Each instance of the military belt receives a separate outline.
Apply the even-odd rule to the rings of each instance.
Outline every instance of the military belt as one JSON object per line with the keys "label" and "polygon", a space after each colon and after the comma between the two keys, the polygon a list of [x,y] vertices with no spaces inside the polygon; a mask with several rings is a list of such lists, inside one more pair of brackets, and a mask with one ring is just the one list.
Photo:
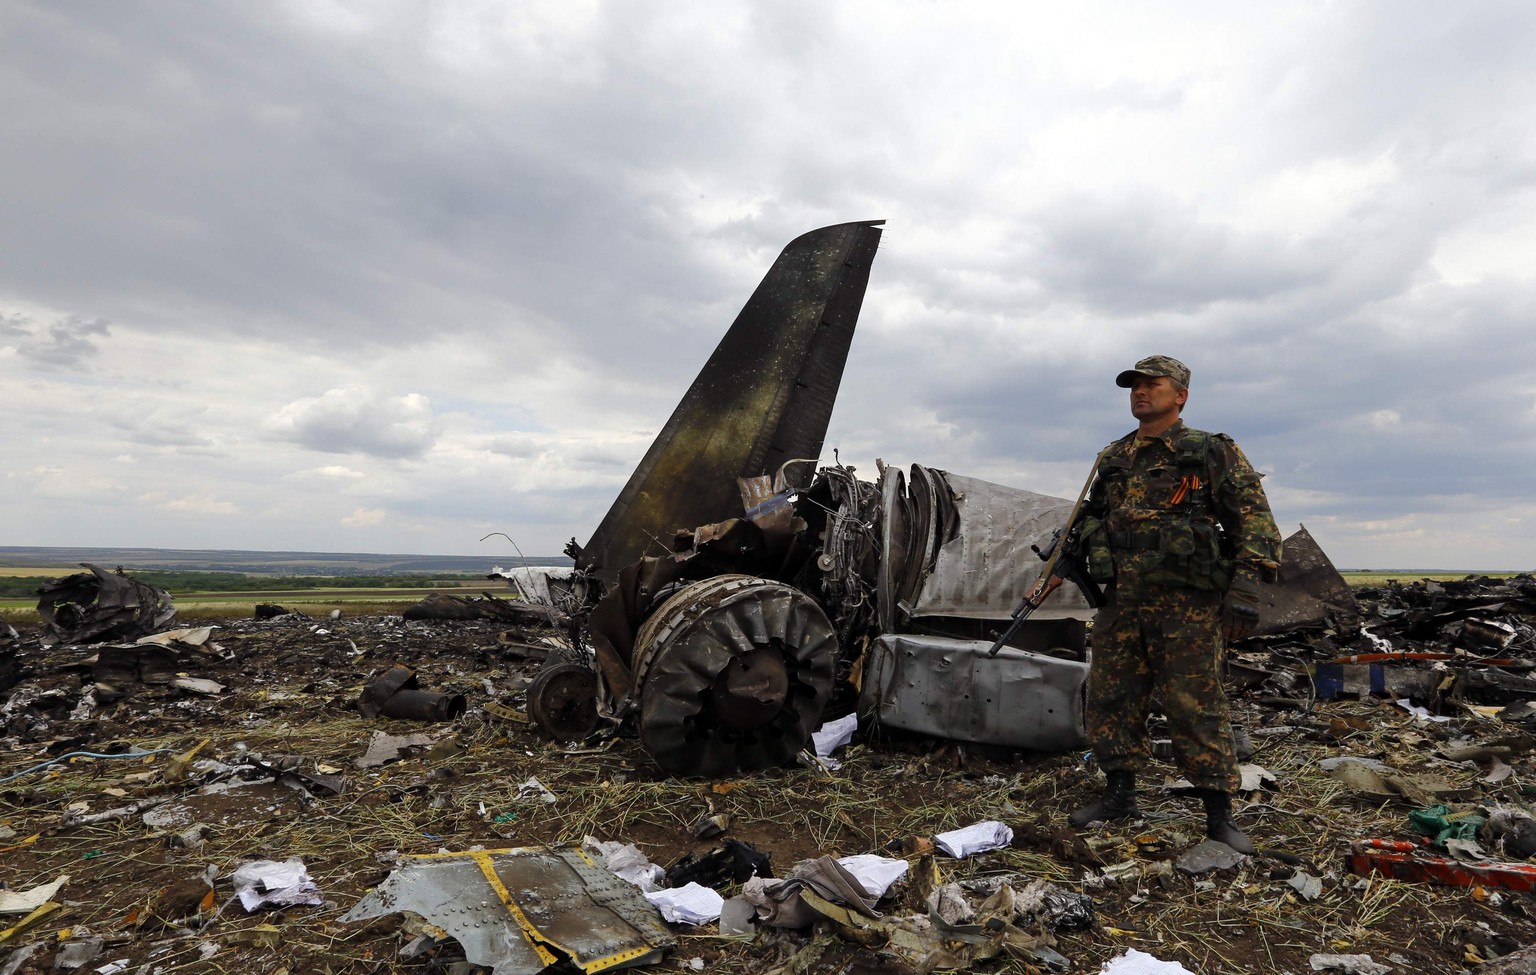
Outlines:
{"label": "military belt", "polygon": [[1119,550],[1154,550],[1160,548],[1160,535],[1155,532],[1140,532],[1116,531],[1109,533],[1109,542],[1112,549]]}

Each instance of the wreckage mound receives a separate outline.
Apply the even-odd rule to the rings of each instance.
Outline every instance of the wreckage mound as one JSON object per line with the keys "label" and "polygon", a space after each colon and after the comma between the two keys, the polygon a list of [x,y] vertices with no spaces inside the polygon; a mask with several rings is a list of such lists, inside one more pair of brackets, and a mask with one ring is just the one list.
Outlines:
{"label": "wreckage mound", "polygon": [[[631,737],[558,744],[539,737],[523,718],[524,690],[558,640],[550,629],[489,619],[413,622],[394,617],[218,621],[198,645],[50,645],[41,627],[26,624],[0,653],[8,685],[1,693],[0,880],[18,896],[68,877],[43,903],[60,905],[23,927],[29,912],[0,915],[1,951],[27,951],[23,965],[46,971],[62,957],[150,970],[444,971],[463,953],[411,914],[347,922],[342,918],[406,858],[524,847],[577,848],[585,837],[634,845],[659,867],[706,859],[731,839],[768,857],[777,875],[824,855],[879,854],[908,861],[909,877],[878,905],[885,920],[927,915],[930,894],[953,883],[947,910],[979,909],[1004,878],[1019,891],[1034,882],[1093,902],[1087,927],[1032,921],[1037,954],[979,957],[965,941],[935,945],[973,971],[1043,971],[1046,947],[1082,973],[1135,948],[1195,971],[1309,972],[1312,956],[1366,955],[1395,972],[1455,972],[1536,941],[1531,893],[1518,889],[1511,835],[1471,834],[1497,866],[1468,885],[1447,884],[1438,865],[1468,848],[1422,845],[1410,814],[1442,804],[1451,823],[1462,809],[1522,810],[1531,769],[1528,696],[1506,684],[1525,668],[1479,661],[1527,659],[1528,581],[1502,581],[1440,593],[1403,586],[1361,593],[1364,628],[1394,651],[1451,655],[1331,665],[1368,668],[1325,686],[1315,674],[1371,638],[1329,627],[1269,636],[1243,646],[1231,693],[1250,745],[1239,819],[1268,856],[1190,864],[1203,822],[1162,758],[1143,776],[1145,820],[1078,832],[1064,828],[1065,812],[1096,794],[1102,780],[1085,757],[994,750],[861,729],[835,771],[800,764],[714,781],[668,778]],[[718,972],[922,970],[907,931],[822,920],[807,930],[761,928],[754,941],[683,938],[657,967],[699,964]],[[467,710],[445,721],[364,717],[357,704],[369,682],[397,666],[410,667],[421,690],[463,696]],[[289,904],[242,905],[233,878],[253,863],[303,870]],[[962,859],[933,854],[927,837],[985,820],[1009,824],[1012,843]],[[1419,878],[1393,879],[1382,862],[1349,864],[1367,838],[1411,843]],[[1373,665],[1383,686],[1411,672],[1435,674],[1433,699],[1398,701],[1373,688]],[[1498,650],[1457,651],[1470,622],[1506,624],[1515,634]],[[719,890],[735,894],[737,881],[720,875]],[[715,933],[713,923],[673,934]]]}

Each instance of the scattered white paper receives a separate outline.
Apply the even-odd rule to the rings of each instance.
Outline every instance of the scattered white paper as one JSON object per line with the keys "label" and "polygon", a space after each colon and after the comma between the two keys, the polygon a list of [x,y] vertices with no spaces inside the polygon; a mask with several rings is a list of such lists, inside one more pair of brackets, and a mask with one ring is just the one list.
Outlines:
{"label": "scattered white paper", "polygon": [[1004,847],[1013,840],[1012,829],[999,821],[984,821],[963,828],[939,834],[933,837],[935,847],[953,857],[964,858],[974,854]]}
{"label": "scattered white paper", "polygon": [[1395,649],[1389,641],[1370,630],[1369,627],[1362,627],[1361,632],[1370,642],[1376,652],[1391,652]]}
{"label": "scattered white paper", "polygon": [[193,693],[210,696],[218,695],[224,691],[226,686],[212,679],[202,678],[179,677],[172,681],[172,687]]}
{"label": "scattered white paper", "polygon": [[840,858],[836,862],[854,877],[867,895],[875,900],[880,900],[893,883],[907,875],[910,865],[905,859],[883,857],[875,854],[861,854]]}
{"label": "scattered white paper", "polygon": [[599,841],[588,835],[583,841],[583,849],[590,854],[595,853],[601,857],[606,868],[611,872],[647,893],[658,890],[665,881],[665,872],[661,867],[653,863],[633,844],[627,844],[614,841]]}
{"label": "scattered white paper", "polygon": [[857,714],[851,714],[827,723],[811,735],[815,754],[822,765],[830,770],[837,770],[841,764],[830,757],[832,752],[850,742],[857,727]]}
{"label": "scattered white paper", "polygon": [[1197,975],[1179,963],[1160,960],[1151,955],[1135,949],[1128,949],[1126,953],[1105,963],[1100,970],[1100,975]]}
{"label": "scattered white paper", "polygon": [[1351,973],[1351,975],[1387,975],[1393,970],[1390,966],[1375,962],[1370,954],[1325,954],[1319,953],[1311,956],[1309,962],[1314,971],[1330,970]]}
{"label": "scattered white paper", "polygon": [[242,865],[231,876],[237,895],[248,913],[263,907],[282,907],[298,905],[321,905],[323,899],[301,860],[291,857],[286,862],[256,861]]}
{"label": "scattered white paper", "polygon": [[40,885],[24,891],[0,890],[0,914],[27,914],[53,899],[53,897],[69,879],[69,875],[63,874],[50,883]]}
{"label": "scattered white paper", "polygon": [[1286,882],[1295,889],[1304,900],[1309,901],[1317,899],[1322,893],[1322,883],[1320,878],[1309,874],[1304,871],[1299,871]]}
{"label": "scattered white paper", "polygon": [[130,963],[130,959],[120,959],[106,964],[93,970],[99,975],[115,975],[126,970]]}
{"label": "scattered white paper", "polygon": [[1271,786],[1276,785],[1276,778],[1270,771],[1256,764],[1241,764],[1239,768],[1241,782],[1239,787],[1241,792],[1251,792],[1262,788],[1267,784]]}
{"label": "scattered white paper", "polygon": [[1451,716],[1435,715],[1422,706],[1413,705],[1410,699],[1405,698],[1397,700],[1396,704],[1409,712],[1418,720],[1437,723],[1445,723],[1451,721]]}
{"label": "scattered white paper", "polygon": [[691,881],[687,886],[645,893],[646,899],[656,906],[665,920],[671,923],[698,925],[715,922],[719,919],[724,903],[723,897],[715,891]]}
{"label": "scattered white paper", "polygon": [[537,777],[532,777],[518,784],[517,800],[538,800],[551,805],[557,801],[557,797],[541,783]]}

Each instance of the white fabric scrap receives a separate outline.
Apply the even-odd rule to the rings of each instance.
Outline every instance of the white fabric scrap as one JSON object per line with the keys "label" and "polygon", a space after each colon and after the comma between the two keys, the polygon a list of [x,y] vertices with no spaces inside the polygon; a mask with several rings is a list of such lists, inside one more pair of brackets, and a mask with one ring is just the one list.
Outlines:
{"label": "white fabric scrap", "polygon": [[854,877],[867,895],[875,900],[882,898],[892,884],[906,876],[911,865],[905,859],[884,857],[876,854],[861,854],[839,858],[836,862]]}
{"label": "white fabric scrap", "polygon": [[256,861],[242,865],[230,876],[238,896],[247,913],[262,907],[282,907],[298,905],[321,905],[323,901],[317,886],[310,877],[303,862],[295,857],[284,862]]}
{"label": "white fabric scrap", "polygon": [[0,914],[27,914],[53,899],[53,897],[69,879],[69,875],[62,874],[52,882],[36,886],[25,891],[0,890]]}
{"label": "white fabric scrap", "polygon": [[656,906],[666,922],[698,925],[715,922],[719,919],[724,903],[724,898],[714,890],[690,881],[686,886],[645,893],[646,899]]}
{"label": "white fabric scrap", "polygon": [[1013,832],[1009,826],[997,821],[984,821],[963,828],[935,835],[933,839],[935,847],[953,857],[964,858],[974,854],[1005,847],[1013,840]]}
{"label": "white fabric scrap", "polygon": [[1160,960],[1153,956],[1133,948],[1127,950],[1125,954],[1106,962],[1100,970],[1100,975],[1197,975],[1179,963]]}
{"label": "white fabric scrap", "polygon": [[840,763],[830,757],[832,752],[850,742],[857,727],[857,714],[850,714],[842,718],[826,723],[811,735],[816,756],[827,769],[834,770],[840,767]]}

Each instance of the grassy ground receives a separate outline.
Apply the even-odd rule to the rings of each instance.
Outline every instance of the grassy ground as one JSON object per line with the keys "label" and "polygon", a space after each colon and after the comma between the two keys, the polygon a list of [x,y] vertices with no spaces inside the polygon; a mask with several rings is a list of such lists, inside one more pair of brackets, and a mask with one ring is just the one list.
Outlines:
{"label": "grassy ground", "polygon": [[1404,583],[1426,580],[1441,582],[1461,580],[1471,576],[1497,578],[1510,578],[1520,573],[1508,571],[1451,571],[1439,572],[1416,570],[1348,570],[1340,573],[1351,586],[1380,585],[1392,580]]}

